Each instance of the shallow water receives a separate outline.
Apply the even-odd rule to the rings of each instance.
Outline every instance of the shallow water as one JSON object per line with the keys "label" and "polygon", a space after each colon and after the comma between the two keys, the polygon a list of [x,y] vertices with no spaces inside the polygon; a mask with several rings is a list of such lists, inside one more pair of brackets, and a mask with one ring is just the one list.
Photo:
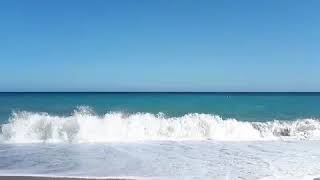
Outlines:
{"label": "shallow water", "polygon": [[156,142],[115,143],[101,144],[0,144],[0,174],[19,174],[55,176],[101,177],[106,176],[116,176],[145,177],[153,179],[255,179],[265,178],[276,179],[302,178],[308,176],[316,176],[320,171],[320,141],[301,141],[287,142],[283,141],[269,142],[225,142],[203,141],[160,141]]}

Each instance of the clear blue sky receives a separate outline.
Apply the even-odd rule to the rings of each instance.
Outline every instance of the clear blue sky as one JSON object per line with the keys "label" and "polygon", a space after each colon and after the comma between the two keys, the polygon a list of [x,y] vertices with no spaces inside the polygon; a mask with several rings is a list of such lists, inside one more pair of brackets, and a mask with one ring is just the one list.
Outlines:
{"label": "clear blue sky", "polygon": [[193,0],[123,0],[115,1],[107,0],[93,1],[69,0],[65,1],[53,0],[8,0],[0,2],[0,91],[320,91],[320,1],[316,0],[235,0],[231,1]]}

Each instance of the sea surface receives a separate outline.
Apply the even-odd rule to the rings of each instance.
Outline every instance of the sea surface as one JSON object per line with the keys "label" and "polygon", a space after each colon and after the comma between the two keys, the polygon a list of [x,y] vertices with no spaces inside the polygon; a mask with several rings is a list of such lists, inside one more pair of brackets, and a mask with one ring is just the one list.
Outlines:
{"label": "sea surface", "polygon": [[320,176],[320,93],[0,93],[0,175],[60,176],[77,177],[127,177],[141,179],[312,179]]}

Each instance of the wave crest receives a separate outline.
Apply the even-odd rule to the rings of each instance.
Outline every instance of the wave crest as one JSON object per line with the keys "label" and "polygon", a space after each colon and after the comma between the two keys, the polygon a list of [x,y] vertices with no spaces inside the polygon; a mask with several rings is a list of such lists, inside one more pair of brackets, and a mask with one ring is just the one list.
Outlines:
{"label": "wave crest", "polygon": [[320,135],[320,124],[319,120],[309,119],[298,120],[290,122],[286,121],[254,122],[242,122],[235,119],[223,119],[219,116],[214,115],[193,113],[178,117],[167,117],[162,113],[155,114],[147,113],[126,114],[118,112],[111,112],[101,116],[97,115],[89,108],[81,108],[77,110],[70,116],[54,116],[47,113],[36,113],[24,111],[13,113],[8,124],[1,125],[2,133],[0,139],[5,142],[16,143],[58,142],[86,143],[97,142],[124,141],[164,140],[207,140],[209,139],[223,141],[248,141],[269,140],[292,139],[317,139]]}

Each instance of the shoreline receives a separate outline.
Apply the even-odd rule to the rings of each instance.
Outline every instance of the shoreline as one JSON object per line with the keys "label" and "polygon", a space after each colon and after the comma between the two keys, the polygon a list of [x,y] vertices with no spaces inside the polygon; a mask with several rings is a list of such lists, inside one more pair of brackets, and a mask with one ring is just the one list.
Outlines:
{"label": "shoreline", "polygon": [[75,177],[69,176],[71,177],[57,176],[35,176],[29,175],[31,176],[25,175],[0,175],[0,179],[3,180],[134,180],[138,178],[128,177]]}

